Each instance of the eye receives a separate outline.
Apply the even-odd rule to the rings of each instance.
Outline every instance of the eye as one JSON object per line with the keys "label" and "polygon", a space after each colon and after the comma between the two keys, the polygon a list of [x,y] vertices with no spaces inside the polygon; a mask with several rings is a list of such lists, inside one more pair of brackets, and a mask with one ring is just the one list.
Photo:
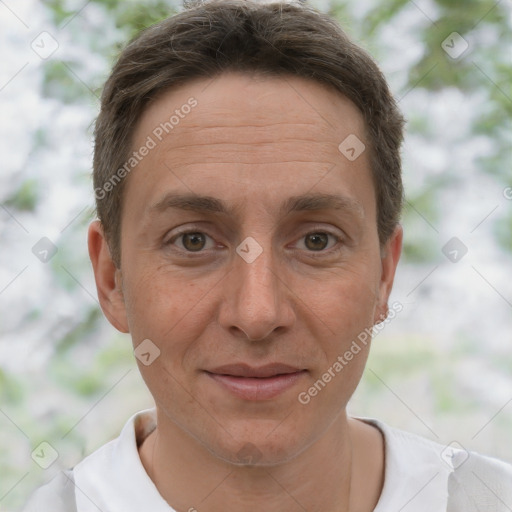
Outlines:
{"label": "eye", "polygon": [[[304,247],[309,251],[319,252],[320,251],[324,251],[333,247],[340,241],[340,237],[328,232],[317,231],[319,232],[312,232],[307,234],[300,239],[304,242]],[[302,248],[299,242],[299,248]]]}
{"label": "eye", "polygon": [[[171,238],[166,244],[171,245],[176,244],[179,249],[189,252],[199,252],[206,248],[210,248],[214,246],[213,240],[209,236],[202,232],[196,231],[186,231],[178,234]],[[211,241],[210,247],[206,247],[208,239]]]}

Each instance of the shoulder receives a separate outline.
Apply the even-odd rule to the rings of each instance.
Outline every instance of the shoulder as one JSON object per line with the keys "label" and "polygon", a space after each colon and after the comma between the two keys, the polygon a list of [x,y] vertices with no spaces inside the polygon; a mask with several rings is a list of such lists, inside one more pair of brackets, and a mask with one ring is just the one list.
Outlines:
{"label": "shoulder", "polygon": [[509,512],[512,508],[512,466],[501,461],[472,452],[456,454],[453,459],[455,468],[449,477],[448,486],[449,500],[447,512],[477,512],[484,510],[495,512]]}
{"label": "shoulder", "polygon": [[384,438],[385,460],[385,466],[384,483],[380,499],[374,512],[387,512],[391,510],[401,510],[401,512],[446,512],[447,498],[447,484],[449,475],[452,470],[450,462],[443,457],[443,446],[424,437],[392,427],[380,421],[372,419],[363,419],[381,431]]}
{"label": "shoulder", "polygon": [[[155,417],[154,410],[146,410],[132,416],[124,426],[119,437],[104,444],[77,464],[73,469],[61,472],[48,483],[39,488],[33,493],[22,512],[73,512],[91,509],[90,501],[93,497],[95,504],[103,504],[105,511],[118,500],[123,499],[126,506],[116,508],[120,510],[142,510],[142,508],[131,507],[130,499],[125,497],[139,489],[142,481],[152,491],[151,483],[138,457],[137,447],[155,426]],[[128,492],[126,488],[129,483],[132,491]]]}
{"label": "shoulder", "polygon": [[76,512],[75,485],[74,483],[73,472],[71,470],[61,472],[54,477],[50,482],[37,489],[32,495],[21,512],[46,512],[50,510],[53,512]]}
{"label": "shoulder", "polygon": [[396,506],[405,512],[411,511],[476,512],[484,510],[488,512],[510,512],[512,508],[512,466],[504,462],[466,450],[460,446],[444,445],[421,436],[392,427],[374,419],[362,418],[360,419],[376,427],[382,432],[385,442],[385,477],[383,491],[376,512],[384,511]]}

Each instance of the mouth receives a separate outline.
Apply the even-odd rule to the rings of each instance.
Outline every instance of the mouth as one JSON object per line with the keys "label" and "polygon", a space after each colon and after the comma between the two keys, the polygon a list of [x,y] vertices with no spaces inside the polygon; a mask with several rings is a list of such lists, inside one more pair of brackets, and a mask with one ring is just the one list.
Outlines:
{"label": "mouth", "polygon": [[259,367],[254,367],[244,364],[235,364],[222,366],[205,372],[212,380],[219,384],[222,389],[229,392],[234,395],[245,400],[269,400],[276,397],[292,387],[308,373],[307,370],[279,363],[275,363]]}

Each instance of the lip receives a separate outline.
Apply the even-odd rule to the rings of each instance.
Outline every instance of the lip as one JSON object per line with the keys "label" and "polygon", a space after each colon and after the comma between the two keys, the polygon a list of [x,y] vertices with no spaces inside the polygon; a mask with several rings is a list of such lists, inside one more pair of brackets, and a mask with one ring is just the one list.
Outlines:
{"label": "lip", "polygon": [[258,367],[253,367],[244,363],[238,363],[236,364],[231,364],[220,366],[208,371],[210,373],[220,375],[226,375],[238,377],[246,377],[261,378],[272,377],[278,375],[295,373],[300,371],[303,369],[280,363],[273,363]]}
{"label": "lip", "polygon": [[244,364],[234,364],[222,366],[205,372],[210,378],[235,395],[246,400],[269,400],[279,395],[294,386],[308,371],[280,363],[275,363],[259,367],[254,367]]}

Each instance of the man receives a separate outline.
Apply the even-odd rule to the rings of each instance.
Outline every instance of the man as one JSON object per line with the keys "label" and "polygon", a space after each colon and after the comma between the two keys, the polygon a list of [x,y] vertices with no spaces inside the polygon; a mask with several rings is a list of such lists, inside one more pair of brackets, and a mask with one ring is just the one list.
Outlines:
{"label": "man", "polygon": [[403,238],[399,220],[402,198],[400,163],[403,119],[376,64],[350,41],[332,19],[300,4],[215,1],[191,8],[146,30],[123,51],[105,87],[96,128],[94,179],[98,218],[89,229],[89,249],[102,310],[115,328],[132,336],[140,371],[155,400],[156,410],[144,411],[130,419],[120,436],[36,492],[25,510],[193,512],[244,511],[414,512],[511,510],[512,504],[512,468],[503,462],[453,449],[448,458],[444,447],[373,420],[347,417],[346,406],[361,377],[371,344],[360,335],[384,320]]}

